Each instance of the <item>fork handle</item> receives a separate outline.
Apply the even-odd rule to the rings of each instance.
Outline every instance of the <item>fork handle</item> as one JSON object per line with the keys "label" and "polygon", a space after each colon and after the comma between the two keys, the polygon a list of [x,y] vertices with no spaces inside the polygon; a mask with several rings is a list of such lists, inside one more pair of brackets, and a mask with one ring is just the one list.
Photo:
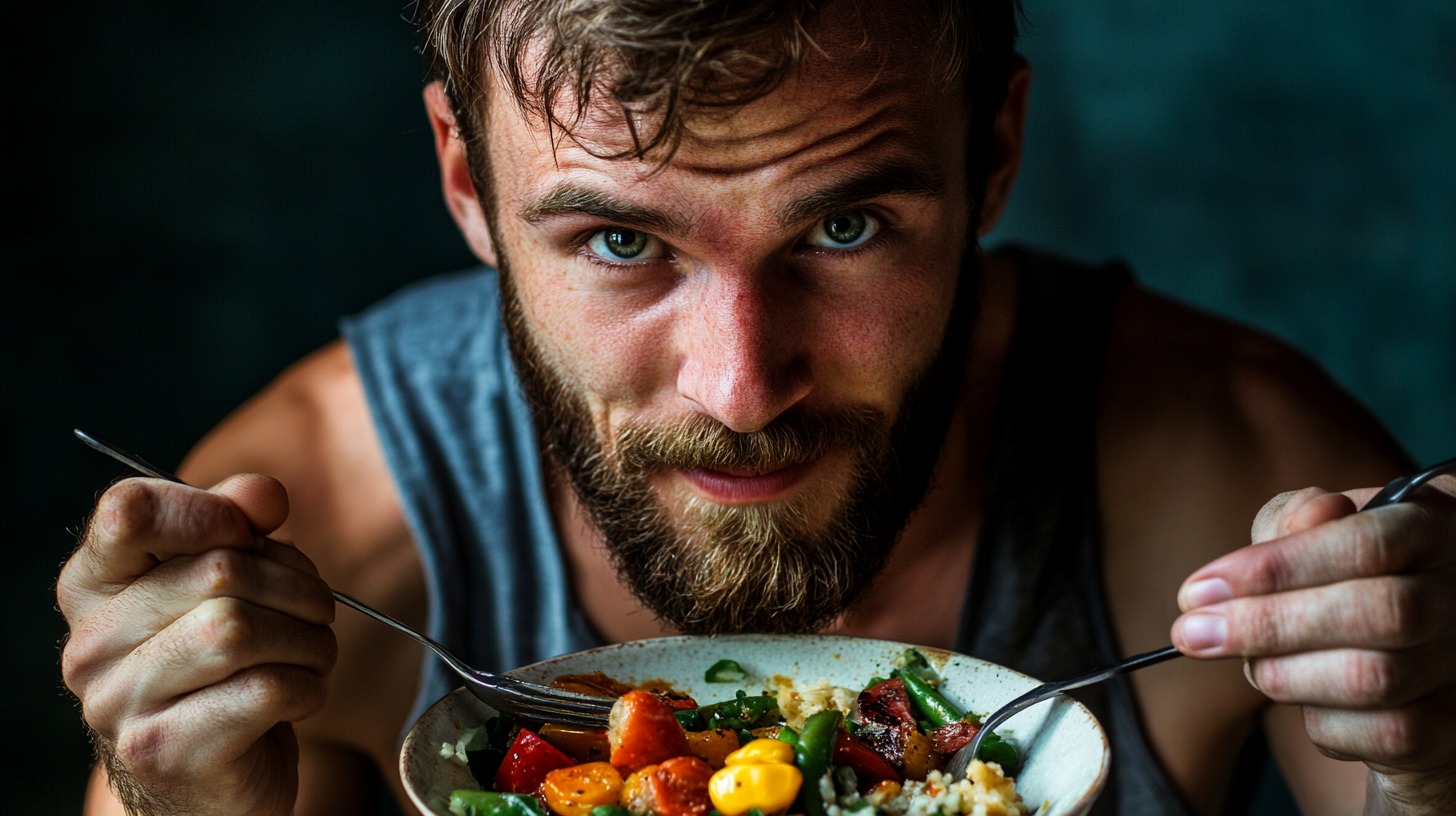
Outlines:
{"label": "fork handle", "polygon": [[1115,676],[1157,664],[1179,656],[1180,652],[1173,645],[1143,653],[1068,679],[1044,683],[1016,698],[983,722],[977,737],[983,733],[987,733],[1014,714],[1045,699],[1070,690],[1097,683]]}

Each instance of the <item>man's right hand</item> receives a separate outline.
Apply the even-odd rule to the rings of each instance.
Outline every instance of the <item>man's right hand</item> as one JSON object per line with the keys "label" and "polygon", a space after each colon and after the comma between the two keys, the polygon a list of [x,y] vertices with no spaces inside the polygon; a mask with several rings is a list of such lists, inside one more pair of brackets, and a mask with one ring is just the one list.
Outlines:
{"label": "man's right hand", "polygon": [[155,479],[128,479],[113,486],[101,497],[80,544],[59,575],[58,605],[70,628],[61,663],[66,684],[78,697],[117,795],[132,813],[291,814],[298,784],[298,748],[292,725],[323,707],[327,676],[338,651],[331,625],[335,607],[331,593],[310,560],[293,546],[268,538],[288,517],[288,497],[280,484],[260,475],[233,476],[207,491]]}

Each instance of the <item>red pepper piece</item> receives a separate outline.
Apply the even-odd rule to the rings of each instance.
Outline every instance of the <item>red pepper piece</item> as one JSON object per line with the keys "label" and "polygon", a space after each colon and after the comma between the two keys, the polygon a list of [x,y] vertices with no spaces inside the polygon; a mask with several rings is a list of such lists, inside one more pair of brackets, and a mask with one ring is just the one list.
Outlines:
{"label": "red pepper piece", "polygon": [[971,742],[975,735],[979,730],[979,725],[966,721],[957,721],[932,729],[928,735],[936,752],[943,754],[952,754]]}
{"label": "red pepper piece", "polygon": [[531,730],[521,727],[499,766],[493,781],[494,791],[536,795],[549,771],[576,765],[576,761]]}
{"label": "red pepper piece", "polygon": [[857,707],[860,721],[866,723],[874,723],[892,728],[903,724],[915,729],[916,721],[908,692],[903,681],[898,678],[893,678],[874,685],[861,691],[857,699]]}
{"label": "red pepper piece", "polygon": [[705,816],[712,807],[708,789],[709,780],[715,771],[707,762],[692,756],[679,756],[662,761],[644,780],[644,793],[651,803],[650,811],[658,816]]}
{"label": "red pepper piece", "polygon": [[690,745],[684,730],[675,717],[672,705],[660,697],[647,691],[633,690],[621,696],[612,708],[607,734],[611,749],[610,762],[625,776],[644,767],[672,758],[690,754]]}
{"label": "red pepper piece", "polygon": [[883,781],[901,781],[901,775],[887,760],[870,747],[847,732],[839,731],[834,744],[831,761],[833,765],[848,767],[854,771],[860,791],[866,791],[876,783]]}

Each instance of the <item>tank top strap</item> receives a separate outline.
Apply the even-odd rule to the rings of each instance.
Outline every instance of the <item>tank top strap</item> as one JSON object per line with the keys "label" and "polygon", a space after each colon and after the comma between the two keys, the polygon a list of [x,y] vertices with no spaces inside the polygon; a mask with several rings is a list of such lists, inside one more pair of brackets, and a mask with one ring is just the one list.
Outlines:
{"label": "tank top strap", "polygon": [[[1065,678],[1113,661],[1120,656],[1102,580],[1100,523],[1096,482],[1096,420],[1107,343],[1117,297],[1133,282],[1129,269],[1119,262],[1090,266],[1012,246],[1005,250],[1019,263],[1021,284],[1012,342],[1004,371],[989,465],[989,478],[973,571],[963,611],[959,645],[964,652],[1046,680]],[[1147,744],[1130,685],[1124,677],[1075,693],[1107,729],[1113,752],[1111,779],[1093,814],[1188,813]]]}

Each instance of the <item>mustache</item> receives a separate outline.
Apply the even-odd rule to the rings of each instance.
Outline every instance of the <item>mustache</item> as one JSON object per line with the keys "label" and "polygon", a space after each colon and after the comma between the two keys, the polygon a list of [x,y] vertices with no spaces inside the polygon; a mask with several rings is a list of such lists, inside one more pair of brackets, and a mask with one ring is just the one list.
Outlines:
{"label": "mustache", "polygon": [[783,415],[761,430],[745,433],[734,431],[710,416],[696,414],[665,423],[638,421],[623,426],[616,436],[616,458],[624,475],[639,475],[663,466],[687,469],[726,469],[764,472],[813,462],[835,449],[860,449],[868,443],[884,442],[887,430],[884,411],[865,406],[853,406],[821,412],[796,412]]}

